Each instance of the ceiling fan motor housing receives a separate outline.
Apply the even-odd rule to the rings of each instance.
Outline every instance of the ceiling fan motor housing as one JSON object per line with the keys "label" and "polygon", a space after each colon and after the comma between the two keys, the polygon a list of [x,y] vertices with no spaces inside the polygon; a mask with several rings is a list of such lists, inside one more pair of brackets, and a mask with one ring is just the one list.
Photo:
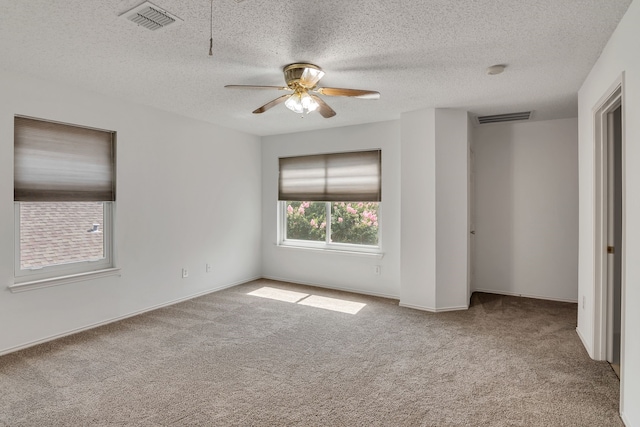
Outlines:
{"label": "ceiling fan motor housing", "polygon": [[307,89],[313,89],[317,85],[317,81],[313,83],[313,86],[308,85],[305,81],[301,81],[301,78],[306,69],[311,69],[316,70],[322,72],[321,68],[313,64],[305,63],[294,63],[286,66],[283,69],[285,80],[288,87],[294,90],[300,87]]}

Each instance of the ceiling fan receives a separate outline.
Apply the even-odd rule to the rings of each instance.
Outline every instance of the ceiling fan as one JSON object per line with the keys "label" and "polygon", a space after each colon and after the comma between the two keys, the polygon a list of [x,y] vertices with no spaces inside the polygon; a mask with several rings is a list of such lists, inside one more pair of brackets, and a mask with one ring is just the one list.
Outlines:
{"label": "ceiling fan", "polygon": [[380,93],[375,91],[343,88],[317,87],[318,83],[325,73],[316,65],[308,63],[294,63],[283,67],[284,78],[287,86],[226,85],[225,88],[258,89],[273,89],[291,92],[281,96],[269,102],[253,111],[254,114],[260,114],[279,104],[284,102],[286,107],[299,114],[306,114],[317,110],[325,118],[334,117],[336,113],[319,95],[352,97],[364,99],[380,99]]}

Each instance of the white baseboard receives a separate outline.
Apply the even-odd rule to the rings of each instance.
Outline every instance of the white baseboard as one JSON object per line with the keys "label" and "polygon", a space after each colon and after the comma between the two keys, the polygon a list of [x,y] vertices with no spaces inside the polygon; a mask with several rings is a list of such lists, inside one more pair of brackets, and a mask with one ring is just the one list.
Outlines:
{"label": "white baseboard", "polygon": [[578,303],[577,298],[576,300],[572,299],[567,299],[552,297],[530,294],[510,292],[494,290],[484,289],[473,289],[472,292],[478,292],[496,294],[502,295],[522,297],[529,298],[546,300],[562,302],[573,303]]}
{"label": "white baseboard", "polygon": [[283,278],[272,276],[263,276],[262,278],[267,280],[271,280],[292,283],[302,285],[310,286],[335,290],[366,295],[385,298],[389,299],[398,300],[400,296],[366,291],[344,287],[331,286],[329,285],[296,280],[292,280],[287,278]]}
{"label": "white baseboard", "polygon": [[122,320],[165,307],[189,300],[225,289],[256,280],[261,276],[241,280],[236,282],[223,285],[174,300],[159,304],[140,310],[116,317],[98,322],[58,334],[52,335],[45,338],[33,341],[5,349],[0,350],[0,356],[28,348],[37,345],[48,342],[84,331]]}
{"label": "white baseboard", "polygon": [[466,310],[470,307],[466,306],[458,306],[446,307],[436,308],[416,305],[412,304],[408,304],[400,302],[399,306],[407,308],[435,313],[447,312],[454,311]]}
{"label": "white baseboard", "polygon": [[619,414],[623,422],[626,427],[632,427],[632,426],[631,422],[630,422],[622,411],[621,410],[620,414]]}
{"label": "white baseboard", "polygon": [[576,332],[586,350],[589,356],[593,359],[593,352],[591,348],[588,344],[578,327],[576,327]]}

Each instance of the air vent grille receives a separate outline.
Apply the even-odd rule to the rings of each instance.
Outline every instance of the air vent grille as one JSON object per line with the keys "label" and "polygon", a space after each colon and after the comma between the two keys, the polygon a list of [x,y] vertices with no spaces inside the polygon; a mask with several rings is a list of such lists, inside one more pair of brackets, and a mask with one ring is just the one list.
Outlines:
{"label": "air vent grille", "polygon": [[131,21],[148,29],[153,30],[164,27],[176,21],[169,16],[151,7],[147,7],[136,14],[129,17]]}
{"label": "air vent grille", "polygon": [[526,111],[528,112],[523,112],[502,114],[485,116],[478,116],[477,119],[479,124],[484,124],[506,122],[524,120],[529,120],[531,116],[532,111]]}
{"label": "air vent grille", "polygon": [[153,31],[161,29],[173,24],[182,22],[182,20],[176,16],[156,6],[149,2],[145,2],[121,15],[122,16],[138,25]]}

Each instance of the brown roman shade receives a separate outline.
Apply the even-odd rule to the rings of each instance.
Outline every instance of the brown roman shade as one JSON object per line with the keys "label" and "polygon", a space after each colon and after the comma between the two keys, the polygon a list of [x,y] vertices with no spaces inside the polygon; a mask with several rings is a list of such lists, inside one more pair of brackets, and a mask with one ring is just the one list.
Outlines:
{"label": "brown roman shade", "polygon": [[292,201],[350,201],[377,202],[381,201],[381,150],[366,151],[279,158],[279,200]]}
{"label": "brown roman shade", "polygon": [[34,202],[67,201],[115,201],[115,171],[114,132],[104,131],[22,117],[14,117],[14,200]]}

